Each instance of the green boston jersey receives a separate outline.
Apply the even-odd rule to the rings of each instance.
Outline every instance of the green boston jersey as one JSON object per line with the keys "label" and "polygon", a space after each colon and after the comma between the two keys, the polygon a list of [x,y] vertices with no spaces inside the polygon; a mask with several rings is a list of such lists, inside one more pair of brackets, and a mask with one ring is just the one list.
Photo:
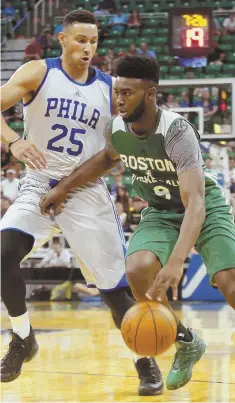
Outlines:
{"label": "green boston jersey", "polygon": [[112,146],[118,153],[125,166],[131,170],[133,174],[133,186],[136,192],[140,197],[148,202],[150,206],[164,210],[169,210],[184,211],[184,207],[182,203],[180,194],[178,176],[182,172],[202,166],[206,180],[206,186],[214,185],[216,181],[216,175],[205,168],[201,155],[199,141],[199,135],[196,129],[185,119],[180,115],[171,111],[158,109],[157,122],[155,131],[147,137],[137,136],[131,129],[130,125],[126,124],[120,116],[115,117],[112,121],[111,129],[109,134]]}

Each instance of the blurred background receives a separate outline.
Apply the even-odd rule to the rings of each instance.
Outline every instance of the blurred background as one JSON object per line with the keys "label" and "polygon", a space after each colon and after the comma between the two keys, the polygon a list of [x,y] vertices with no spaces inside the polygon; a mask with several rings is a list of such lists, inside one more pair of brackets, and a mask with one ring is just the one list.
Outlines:
{"label": "blurred background", "polygon": [[[145,54],[158,59],[161,69],[161,77],[158,94],[158,107],[175,110],[196,126],[201,135],[201,149],[206,166],[216,171],[221,185],[235,213],[235,0],[207,1],[193,0],[81,0],[77,3],[63,0],[16,1],[7,2],[3,0],[1,6],[1,48],[2,52],[1,81],[3,85],[19,66],[28,61],[61,56],[61,48],[56,36],[62,29],[62,17],[71,10],[85,9],[95,13],[99,22],[99,45],[92,64],[108,74],[114,75],[117,58],[126,54]],[[83,285],[83,277],[66,240],[62,235],[54,238],[36,252],[22,265],[27,283],[27,297],[33,299],[79,299],[79,284]],[[105,179],[121,220],[127,242],[135,230],[141,218],[141,211],[148,205],[133,192],[131,174],[121,162]],[[223,300],[219,292],[210,288],[202,260],[193,250],[185,264],[185,274],[180,286],[180,295],[181,299],[202,300]],[[1,214],[4,215],[17,196],[19,180],[25,175],[25,166],[13,157],[5,145],[1,145]],[[4,112],[5,121],[22,136],[24,131],[22,102]],[[97,292],[88,292],[84,287],[84,295],[97,296]]]}

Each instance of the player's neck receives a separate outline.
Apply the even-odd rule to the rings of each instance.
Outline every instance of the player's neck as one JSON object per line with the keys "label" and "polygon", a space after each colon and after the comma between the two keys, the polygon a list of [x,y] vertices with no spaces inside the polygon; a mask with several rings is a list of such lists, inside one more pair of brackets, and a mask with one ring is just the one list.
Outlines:
{"label": "player's neck", "polygon": [[89,66],[79,67],[67,62],[63,57],[61,58],[62,66],[65,71],[73,80],[77,81],[82,84],[86,83],[88,78],[89,72]]}
{"label": "player's neck", "polygon": [[155,107],[153,109],[151,108],[148,110],[146,114],[141,116],[141,118],[137,121],[130,124],[132,130],[136,135],[141,136],[147,137],[151,135],[157,129],[158,121],[159,109]]}

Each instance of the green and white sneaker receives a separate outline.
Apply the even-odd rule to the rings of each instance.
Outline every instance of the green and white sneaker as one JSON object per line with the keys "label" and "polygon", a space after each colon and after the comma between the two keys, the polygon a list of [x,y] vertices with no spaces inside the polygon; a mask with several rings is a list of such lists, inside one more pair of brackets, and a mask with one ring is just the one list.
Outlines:
{"label": "green and white sneaker", "polygon": [[166,380],[166,385],[167,389],[172,390],[178,389],[188,383],[192,376],[192,370],[194,365],[198,362],[205,352],[206,348],[206,345],[204,341],[189,328],[189,332],[191,333],[193,338],[191,342],[177,341],[175,344],[177,350],[173,361],[172,366]]}

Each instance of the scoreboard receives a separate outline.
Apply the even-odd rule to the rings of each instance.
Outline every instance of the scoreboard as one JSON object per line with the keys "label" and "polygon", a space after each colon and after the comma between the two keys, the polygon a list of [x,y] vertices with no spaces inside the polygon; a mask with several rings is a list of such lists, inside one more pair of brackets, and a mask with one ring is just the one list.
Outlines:
{"label": "scoreboard", "polygon": [[203,8],[199,9],[195,8],[176,8],[169,11],[169,43],[171,52],[173,56],[183,56],[187,57],[202,56],[208,55],[212,50],[212,8]]}

